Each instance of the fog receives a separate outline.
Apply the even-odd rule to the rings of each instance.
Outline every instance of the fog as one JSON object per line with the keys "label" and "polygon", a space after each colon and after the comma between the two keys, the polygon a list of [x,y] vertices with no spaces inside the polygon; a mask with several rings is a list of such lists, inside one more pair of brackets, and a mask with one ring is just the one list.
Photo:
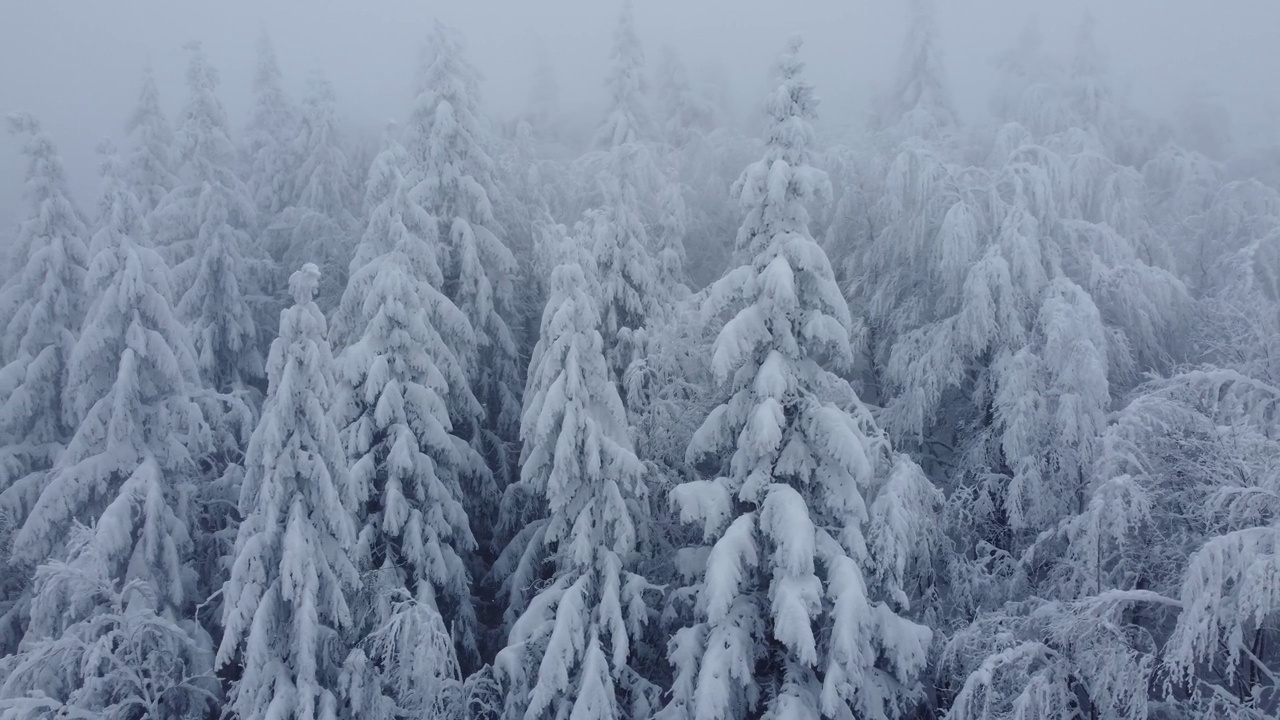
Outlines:
{"label": "fog", "polygon": [[[175,113],[184,99],[185,41],[200,39],[222,77],[221,94],[234,128],[242,127],[248,116],[255,40],[264,29],[274,41],[288,90],[298,99],[310,70],[321,69],[333,80],[344,115],[358,127],[379,128],[387,119],[403,117],[411,99],[410,83],[421,39],[435,17],[460,30],[467,39],[469,55],[484,75],[483,100],[494,117],[511,116],[526,107],[534,69],[543,57],[554,72],[566,121],[590,130],[600,119],[616,3],[585,0],[443,2],[439,0],[378,0],[368,3],[289,0],[227,0],[215,3],[176,3],[158,0],[132,0],[104,3],[51,0],[6,3],[3,13],[7,36],[0,46],[0,113],[29,110],[42,120],[60,146],[77,200],[91,202],[98,184],[94,148],[103,136],[118,136],[135,99],[141,70],[149,60],[157,75],[166,112]],[[1208,88],[1230,112],[1237,144],[1266,139],[1275,131],[1280,88],[1273,80],[1280,67],[1280,3],[1264,0],[950,0],[940,3],[941,31],[948,73],[958,108],[967,122],[982,119],[992,81],[990,57],[1009,47],[1030,19],[1039,23],[1048,50],[1065,59],[1082,13],[1093,12],[1113,73],[1133,105],[1155,116],[1168,116],[1194,88]],[[695,75],[722,77],[738,116],[747,116],[764,87],[765,70],[790,32],[803,34],[812,79],[822,100],[821,121],[829,131],[860,123],[870,101],[891,77],[905,26],[905,4],[890,0],[795,0],[785,3],[736,0],[645,0],[636,4],[636,21],[651,70],[667,45],[675,49]],[[0,226],[9,234],[20,207],[22,181],[17,142],[7,136],[0,141]]]}
{"label": "fog", "polygon": [[59,718],[462,720],[588,718],[592,720],[1148,718],[1206,720],[1280,717],[1280,0],[398,0],[0,1],[0,281],[0,720]]}

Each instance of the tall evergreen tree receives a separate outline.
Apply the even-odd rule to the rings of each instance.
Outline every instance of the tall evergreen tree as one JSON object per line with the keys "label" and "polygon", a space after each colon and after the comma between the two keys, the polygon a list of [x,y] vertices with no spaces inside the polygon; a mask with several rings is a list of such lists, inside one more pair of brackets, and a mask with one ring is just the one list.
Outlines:
{"label": "tall evergreen tree", "polygon": [[610,106],[605,121],[597,132],[595,143],[599,149],[606,150],[650,138],[651,122],[645,103],[647,84],[644,77],[645,55],[635,28],[634,9],[631,0],[624,0],[615,31],[611,58],[613,62],[606,84],[610,94]]}
{"label": "tall evergreen tree", "polygon": [[[467,331],[467,317],[416,269],[434,265],[432,245],[409,231],[388,239],[391,249],[353,272],[342,302],[345,308],[359,308],[355,325],[365,329],[338,356],[339,387],[335,414],[352,467],[353,496],[356,500],[359,533],[355,558],[365,578],[360,599],[359,629],[368,633],[404,621],[403,612],[435,614],[456,639],[457,651],[448,643],[440,667],[477,666],[480,648],[468,563],[477,548],[464,504],[464,488],[474,490],[473,478],[487,475],[483,460],[453,429],[449,408],[450,386],[465,379],[462,366],[447,340]],[[406,657],[375,658],[363,654],[355,660],[374,661],[357,675],[375,674],[379,690],[365,695],[398,697],[401,673],[413,670]]]}
{"label": "tall evergreen tree", "polygon": [[909,618],[929,561],[937,492],[914,463],[894,451],[848,383],[833,371],[849,366],[850,315],[824,253],[810,236],[805,202],[830,191],[826,175],[810,165],[816,100],[802,73],[796,38],[779,60],[780,87],[768,100],[769,127],[765,157],[745,171],[734,187],[746,216],[737,238],[739,256],[746,262],[712,287],[704,313],[713,315],[738,306],[716,341],[712,363],[719,381],[732,383],[730,399],[711,412],[689,446],[689,458],[716,472],[714,479],[690,481],[673,490],[672,499],[685,521],[701,523],[707,546],[694,625],[678,631],[669,649],[676,671],[668,717],[679,718],[892,716],[905,714],[922,697],[920,675],[926,664],[932,631]]}
{"label": "tall evergreen tree", "polygon": [[[402,171],[405,149],[391,137],[387,147],[375,159],[369,174],[365,201],[369,221],[350,266],[352,278],[371,262],[399,248],[412,249],[402,255],[409,263],[406,269],[420,288],[428,286],[439,291],[423,297],[435,328],[456,363],[445,362],[443,356],[437,359],[445,375],[444,398],[454,434],[463,435],[462,428],[473,428],[483,416],[483,409],[470,388],[464,359],[475,357],[475,334],[469,321],[440,289],[445,286],[444,274],[439,264],[440,250],[436,220],[424,208],[421,184],[414,186]],[[355,292],[345,292],[335,314],[335,339],[343,345],[354,344],[362,336],[372,309],[365,308],[365,297]],[[464,495],[468,514],[477,517],[495,504],[498,493],[492,473],[481,464],[463,475]]]}
{"label": "tall evergreen tree", "polygon": [[196,579],[185,565],[190,549],[190,508],[186,507],[198,463],[210,447],[209,427],[195,398],[201,385],[187,331],[173,314],[168,269],[157,253],[146,245],[143,211],[108,146],[102,200],[102,227],[93,238],[94,256],[85,290],[92,299],[81,333],[68,358],[65,400],[77,427],[14,542],[15,557],[38,562],[58,552],[72,524],[77,521],[94,526],[96,551],[112,577],[124,582],[142,580],[150,584],[158,608],[172,611],[185,609]]}
{"label": "tall evergreen tree", "polygon": [[332,718],[337,716],[339,679],[351,623],[350,598],[360,579],[350,556],[356,537],[351,510],[351,485],[337,427],[328,414],[333,400],[334,372],[324,318],[313,300],[319,281],[318,267],[307,263],[289,279],[295,305],[281,313],[280,336],[272,345],[267,368],[270,386],[261,419],[250,440],[240,498],[241,522],[230,576],[224,587],[224,634],[216,657],[219,667],[236,663],[243,669],[232,690],[231,711],[244,720],[264,718]]}
{"label": "tall evergreen tree", "polygon": [[24,138],[23,151],[27,158],[26,189],[30,212],[18,229],[15,258],[22,266],[0,291],[0,435],[0,548],[4,548],[3,581],[0,585],[0,622],[0,650],[12,650],[21,634],[27,604],[20,600],[31,576],[21,561],[10,565],[10,538],[22,525],[47,482],[47,474],[75,428],[75,417],[63,401],[73,349],[84,317],[84,285],[87,269],[86,229],[70,196],[62,162],[52,141],[32,116],[23,114],[9,117],[10,131]]}
{"label": "tall evergreen tree", "polygon": [[619,380],[639,350],[628,341],[633,332],[646,326],[650,316],[658,312],[660,294],[654,233],[659,219],[659,196],[666,184],[654,160],[650,122],[644,105],[643,52],[635,30],[632,4],[627,0],[623,5],[614,38],[613,63],[607,82],[610,93],[610,108],[595,140],[603,152],[595,169],[599,205],[585,214],[583,240],[594,253],[605,354],[615,380]]}
{"label": "tall evergreen tree", "polygon": [[[511,491],[544,509],[545,516],[521,529],[500,559],[498,569],[508,593],[509,639],[495,663],[508,694],[508,713],[529,718],[556,717],[620,718],[649,716],[657,699],[657,688],[635,670],[633,654],[650,613],[643,593],[652,586],[635,571],[639,541],[645,534],[647,490],[643,481],[643,467],[633,452],[622,403],[605,365],[598,318],[581,268],[574,264],[559,266],[553,273],[551,295],[542,321],[542,335],[532,357],[522,428],[524,446],[520,484]],[[533,582],[543,587],[535,593],[527,590]]]}
{"label": "tall evergreen tree", "polygon": [[298,132],[299,114],[284,92],[281,74],[273,44],[265,31],[259,37],[256,49],[257,60],[253,80],[254,108],[244,134],[244,152],[246,160],[246,181],[258,212],[265,219],[270,219],[296,202],[300,188],[297,175],[300,160],[295,142]]}
{"label": "tall evergreen tree", "polygon": [[13,670],[0,691],[0,707],[25,705],[70,714],[119,713],[141,706],[174,717],[200,717],[217,697],[197,677],[208,671],[209,638],[193,623],[185,622],[196,580],[189,566],[192,526],[187,501],[192,495],[197,460],[209,449],[209,430],[193,395],[199,391],[199,378],[186,330],[173,315],[167,266],[146,243],[142,206],[108,143],[105,149],[101,228],[95,235],[86,291],[91,300],[83,331],[69,357],[66,400],[79,427],[57,462],[13,545],[16,556],[29,562],[58,557],[37,569],[31,624]]}
{"label": "tall evergreen tree", "polygon": [[227,134],[226,114],[216,95],[219,80],[217,70],[210,66],[198,42],[187,45],[192,57],[187,76],[191,96],[177,134],[182,184],[168,195],[154,214],[155,231],[161,248],[174,268],[180,316],[192,331],[200,369],[206,384],[222,393],[242,391],[248,382],[262,378],[262,363],[254,314],[247,298],[260,283],[263,269],[261,260],[244,256],[250,244],[249,230],[254,226],[255,210],[247,189],[233,172],[234,150]]}
{"label": "tall evergreen tree", "polygon": [[267,240],[268,245],[279,246],[286,267],[298,266],[306,261],[315,262],[322,270],[322,284],[317,301],[324,311],[335,307],[346,283],[357,232],[355,219],[350,210],[352,189],[349,161],[342,145],[333,85],[317,71],[310,78],[298,134],[292,144],[292,151],[298,156],[299,166],[294,183],[297,189],[296,204],[283,209],[267,229],[266,235],[280,238]]}
{"label": "tall evergreen tree", "polygon": [[936,0],[909,0],[908,7],[908,28],[891,96],[887,100],[883,121],[888,127],[898,123],[907,132],[929,138],[939,133],[954,130],[957,124],[957,118],[946,77],[938,28],[938,12]]}
{"label": "tall evergreen tree", "polygon": [[425,210],[437,220],[443,249],[445,292],[465,314],[475,334],[475,356],[459,352],[475,396],[484,409],[484,417],[473,420],[470,427],[460,427],[505,483],[514,475],[512,463],[520,406],[521,377],[515,342],[508,323],[514,318],[513,291],[517,268],[514,257],[503,240],[504,229],[498,223],[493,206],[506,201],[492,157],[490,133],[479,112],[477,72],[464,59],[461,41],[455,32],[438,23],[426,47],[418,97],[407,128],[408,175]]}
{"label": "tall evergreen tree", "polygon": [[144,70],[142,87],[137,103],[128,123],[129,141],[126,176],[141,204],[143,212],[149,214],[159,206],[166,195],[176,187],[179,182],[174,170],[173,132],[159,105],[159,91],[149,64]]}

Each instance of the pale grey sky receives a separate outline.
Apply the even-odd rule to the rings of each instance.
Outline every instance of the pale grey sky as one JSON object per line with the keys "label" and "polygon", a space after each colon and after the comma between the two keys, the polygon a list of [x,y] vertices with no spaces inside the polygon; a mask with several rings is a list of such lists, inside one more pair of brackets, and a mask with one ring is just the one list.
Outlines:
{"label": "pale grey sky", "polygon": [[[217,2],[41,0],[0,0],[6,35],[0,46],[0,113],[27,109],[42,119],[61,148],[77,198],[88,208],[97,190],[95,146],[104,135],[119,136],[136,95],[141,67],[150,57],[160,81],[164,107],[172,115],[184,100],[185,41],[199,38],[222,74],[222,98],[237,129],[247,119],[255,37],[265,28],[274,41],[289,91],[297,98],[311,69],[322,68],[332,79],[347,117],[378,127],[388,118],[402,117],[410,101],[409,86],[421,37],[434,16],[463,31],[471,60],[485,73],[484,100],[493,114],[508,115],[524,108],[539,46],[543,48],[557,75],[564,109],[590,126],[601,114],[604,76],[619,3],[607,0],[221,0]],[[1117,78],[1141,108],[1160,114],[1177,105],[1187,89],[1198,82],[1217,90],[1241,129],[1280,124],[1280,42],[1280,0],[939,0],[948,73],[960,109],[970,120],[984,111],[992,79],[987,59],[1010,45],[1029,17],[1037,16],[1050,51],[1065,55],[1085,7],[1091,9]],[[801,32],[826,121],[835,126],[856,115],[892,74],[904,28],[905,0],[635,0],[637,21],[651,69],[667,43],[675,47],[693,70],[718,62],[739,104],[753,102],[763,87],[766,68],[791,32]],[[21,210],[21,164],[14,139],[0,134],[0,236],[9,233]]]}

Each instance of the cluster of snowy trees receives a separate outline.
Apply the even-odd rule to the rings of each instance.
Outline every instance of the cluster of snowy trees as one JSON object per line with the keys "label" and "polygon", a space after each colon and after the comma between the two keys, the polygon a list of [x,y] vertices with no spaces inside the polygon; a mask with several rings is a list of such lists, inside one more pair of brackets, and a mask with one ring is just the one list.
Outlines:
{"label": "cluster of snowy trees", "polygon": [[987,121],[963,124],[949,94],[933,0],[913,0],[898,75],[863,133],[821,139],[799,39],[782,44],[758,137],[744,137],[670,52],[650,71],[628,4],[622,9],[606,84],[610,107],[588,144],[565,136],[551,73],[540,69],[530,112],[506,124],[488,119],[460,37],[439,25],[427,37],[406,118],[371,151],[343,128],[333,86],[316,74],[300,105],[288,98],[270,43],[259,45],[252,118],[236,133],[219,99],[219,74],[192,42],[185,105],[171,124],[146,73],[124,148],[102,144],[102,192],[92,212],[76,207],[52,139],[26,114],[7,121],[27,160],[27,200],[0,306],[0,719],[56,718],[790,719],[1273,718],[1280,712],[1280,192],[1277,169],[1233,160],[1203,111],[1171,124],[1140,115],[1116,91],[1088,20],[1066,65],[1045,54],[1031,28],[995,64],[1002,78]]}

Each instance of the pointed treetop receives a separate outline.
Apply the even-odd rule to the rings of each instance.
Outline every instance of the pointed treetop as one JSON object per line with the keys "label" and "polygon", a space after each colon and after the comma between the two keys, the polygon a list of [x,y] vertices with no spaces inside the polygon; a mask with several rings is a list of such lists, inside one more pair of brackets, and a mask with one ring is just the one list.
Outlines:
{"label": "pointed treetop", "polygon": [[956,124],[956,114],[947,84],[937,20],[937,5],[935,0],[911,0],[909,25],[900,60],[891,105],[892,116],[887,120],[896,121],[906,115],[925,115],[920,119],[935,127],[950,127]]}
{"label": "pointed treetop", "polygon": [[635,29],[633,7],[630,0],[625,0],[614,35],[614,45],[612,51],[613,66],[606,81],[611,97],[611,107],[603,125],[597,135],[596,144],[604,150],[645,138],[649,122],[645,105],[646,83],[643,75],[645,59],[642,47]]}
{"label": "pointed treetop", "polygon": [[70,199],[70,193],[63,164],[51,137],[44,130],[38,119],[32,114],[25,112],[16,112],[7,116],[7,123],[11,133],[18,136],[25,136],[23,151],[28,160],[26,177],[27,191],[33,206],[37,206],[55,194]]}
{"label": "pointed treetop", "polygon": [[219,75],[216,68],[209,63],[201,41],[193,40],[184,44],[182,48],[190,53],[190,61],[187,73],[188,83],[193,90],[211,90],[217,87],[220,81]]}
{"label": "pointed treetop", "polygon": [[[103,139],[95,148],[101,157],[100,168],[103,183],[99,203],[99,227],[112,227],[117,231],[108,235],[124,236],[134,242],[142,240],[143,212],[138,199],[125,181],[126,168],[119,158],[115,144],[109,139]],[[90,247],[90,255],[96,255],[100,250],[98,239],[103,233],[94,234]]]}
{"label": "pointed treetop", "polygon": [[312,301],[318,288],[321,275],[318,267],[313,263],[307,263],[291,275],[289,282],[290,291],[298,305],[303,305]]}
{"label": "pointed treetop", "polygon": [[813,167],[811,147],[814,141],[813,123],[818,103],[813,87],[803,76],[804,65],[798,53],[800,46],[793,37],[779,58],[775,74],[780,77],[779,85],[766,102],[768,121],[764,157],[746,168],[731,190],[746,214],[738,233],[736,248],[743,263],[748,263],[781,232],[808,232],[809,216],[803,204],[813,198],[830,197],[830,183],[826,174]]}
{"label": "pointed treetop", "polygon": [[152,117],[160,115],[159,92],[151,62],[148,58],[143,67],[142,82],[138,97],[138,101],[126,127],[127,131],[132,132],[147,123]]}
{"label": "pointed treetop", "polygon": [[274,46],[265,28],[260,34],[256,43],[257,63],[254,79],[254,89],[256,93],[273,92],[279,92],[281,75]]}
{"label": "pointed treetop", "polygon": [[416,90],[420,95],[430,93],[434,102],[444,101],[472,112],[479,101],[479,83],[482,78],[477,70],[465,60],[466,44],[462,33],[436,19],[421,51]]}
{"label": "pointed treetop", "polygon": [[159,93],[150,61],[145,62],[139,96],[126,126],[129,138],[125,173],[145,211],[149,212],[158,207],[166,195],[178,184],[173,165],[173,131],[160,106]]}
{"label": "pointed treetop", "polygon": [[787,42],[786,49],[779,56],[776,67],[780,82],[778,88],[771,94],[766,103],[766,113],[770,121],[765,140],[772,159],[783,159],[793,166],[809,164],[811,157],[810,147],[815,141],[812,123],[816,120],[819,101],[812,86],[804,77],[805,62],[799,57],[803,43],[800,35],[792,35]]}
{"label": "pointed treetop", "polygon": [[226,112],[216,94],[220,83],[219,72],[210,64],[200,42],[194,41],[183,46],[190,52],[187,80],[190,96],[187,104],[183,110],[177,140],[179,159],[184,165],[184,181],[204,181],[225,182],[224,176],[234,157],[233,147],[228,136],[228,124]]}

